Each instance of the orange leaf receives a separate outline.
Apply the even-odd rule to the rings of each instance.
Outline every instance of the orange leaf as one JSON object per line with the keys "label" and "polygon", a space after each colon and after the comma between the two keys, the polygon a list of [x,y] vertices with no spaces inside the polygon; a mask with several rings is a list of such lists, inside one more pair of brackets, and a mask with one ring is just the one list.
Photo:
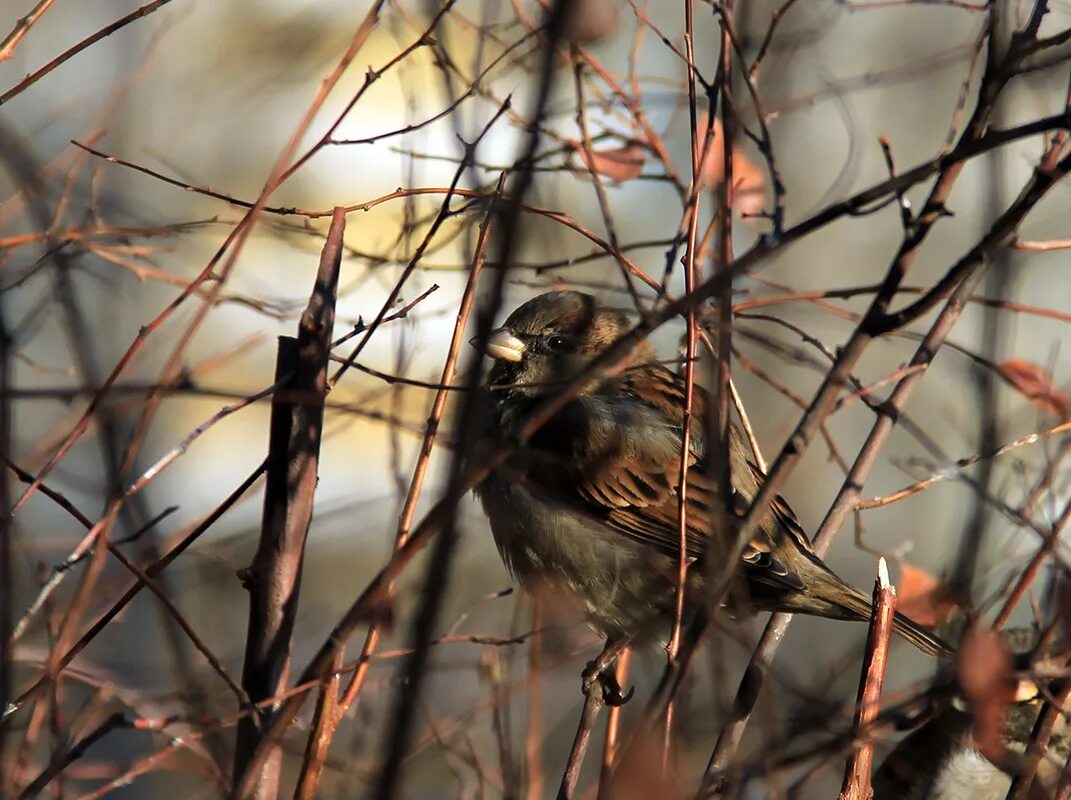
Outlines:
{"label": "orange leaf", "polygon": [[743,216],[756,216],[764,210],[766,198],[766,184],[764,171],[750,159],[739,149],[735,149],[733,159],[733,189],[731,195],[732,206]]}
{"label": "orange leaf", "polygon": [[1068,420],[1071,401],[1065,392],[1054,386],[1051,374],[1036,364],[1020,359],[1013,359],[998,365],[999,374],[1018,391],[1047,412],[1060,419]]}
{"label": "orange leaf", "polygon": [[922,625],[933,627],[947,621],[955,613],[957,606],[946,586],[925,571],[908,563],[899,562],[900,576],[897,609],[902,613]]}
{"label": "orange leaf", "polygon": [[616,182],[623,182],[635,178],[641,174],[645,159],[645,149],[642,143],[638,141],[631,141],[622,147],[599,150],[591,150],[589,159],[589,152],[580,144],[574,145],[582,161],[591,171],[607,177]]}
{"label": "orange leaf", "polygon": [[[734,146],[732,155],[733,185],[730,194],[730,203],[735,210],[746,216],[754,216],[763,210],[765,203],[766,187],[765,172],[750,159],[740,147]],[[720,120],[715,118],[713,124],[713,134],[701,169],[705,188],[714,189],[723,182],[725,170],[723,131]],[[706,136],[708,116],[704,115],[697,120],[697,147],[702,147]]]}
{"label": "orange leaf", "polygon": [[967,632],[958,650],[956,665],[959,682],[972,714],[975,740],[979,752],[996,765],[1000,765],[1004,759],[1005,751],[1004,733],[1007,707],[1014,697],[1017,682],[1011,677],[1012,658],[997,633],[992,630],[974,627]]}

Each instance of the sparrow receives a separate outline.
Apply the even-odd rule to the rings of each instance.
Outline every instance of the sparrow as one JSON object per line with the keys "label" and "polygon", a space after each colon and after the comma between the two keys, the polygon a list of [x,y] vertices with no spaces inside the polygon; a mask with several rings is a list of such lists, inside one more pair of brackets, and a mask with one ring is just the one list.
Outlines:
{"label": "sparrow", "polygon": [[[640,643],[667,636],[674,618],[679,557],[678,495],[685,402],[685,380],[660,363],[647,341],[639,342],[620,366],[593,376],[586,388],[523,442],[519,435],[530,413],[633,327],[623,313],[600,307],[593,296],[577,291],[555,291],[536,296],[519,306],[487,340],[484,353],[495,360],[487,380],[488,400],[485,434],[492,444],[518,443],[510,456],[475,488],[505,566],[526,590],[563,593],[609,641]],[[737,570],[741,591],[733,591],[730,610],[736,615],[751,610],[785,611],[843,620],[870,620],[872,603],[866,595],[845,583],[819,558],[788,504],[779,496],[746,548]],[[735,535],[721,512],[722,497],[708,470],[704,430],[710,395],[695,385],[687,460],[687,559],[692,562],[686,586],[686,608],[703,609],[706,567]],[[735,424],[729,431],[732,514],[744,515],[764,480]],[[950,654],[947,644],[905,616],[896,615],[894,631],[928,654]]]}
{"label": "sparrow", "polygon": [[[1014,770],[1021,766],[1045,697],[1054,694],[1041,680],[1019,679],[1014,700],[1006,709],[1003,738],[1010,754],[1003,769],[989,761],[979,750],[974,738],[974,722],[964,699],[956,694],[947,695],[925,718],[925,723],[899,742],[875,773],[872,784],[876,800],[1003,800],[1007,795],[1013,777],[1005,769]],[[1071,749],[1071,723],[1067,720],[1071,706],[1065,706],[1054,727],[1039,763],[1034,785],[1036,796],[1053,796]],[[1030,661],[1036,636],[1032,629],[1019,628],[1003,632],[1002,638],[1017,662],[1017,670],[1021,675],[1033,672]]]}

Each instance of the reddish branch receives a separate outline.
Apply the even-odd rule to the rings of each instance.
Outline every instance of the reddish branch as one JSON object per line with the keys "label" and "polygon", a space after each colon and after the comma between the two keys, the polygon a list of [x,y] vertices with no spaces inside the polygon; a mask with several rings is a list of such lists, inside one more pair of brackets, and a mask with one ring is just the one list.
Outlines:
{"label": "reddish branch", "polygon": [[[677,532],[678,546],[673,626],[666,647],[667,666],[671,667],[679,655],[689,560],[687,544],[688,518],[687,490],[690,460],[687,456],[692,450],[692,434],[697,334],[696,312],[691,309],[686,316],[686,335],[683,376],[685,387],[680,451],[682,455],[678,475]],[[690,292],[701,280],[702,268],[697,241],[700,205],[704,181],[701,165],[705,162],[708,150],[713,146],[713,124],[708,124],[701,143],[697,127],[696,80],[693,41],[693,12],[691,0],[685,0],[685,46],[687,62],[691,143],[691,181],[685,213],[686,245],[683,266],[686,293]],[[673,726],[674,707],[670,702],[666,707],[663,721],[662,758],[663,770],[668,762]],[[711,444],[713,453],[719,453],[715,439]]]}
{"label": "reddish branch", "polygon": [[311,730],[306,746],[303,763],[295,793],[295,800],[313,800],[316,796],[317,786],[326,762],[328,750],[338,724],[346,709],[340,707],[338,691],[341,684],[341,675],[339,671],[342,665],[343,653],[340,649],[336,654],[330,673],[321,684]]}
{"label": "reddish branch", "polygon": [[[14,626],[14,579],[11,517],[9,513],[11,496],[5,469],[0,476],[0,793],[5,787],[5,745],[10,718],[7,713],[8,702],[13,692],[12,675],[14,640],[12,635]],[[13,402],[9,394],[12,381],[11,346],[4,307],[0,307],[0,458],[7,462],[11,456],[12,408]]]}
{"label": "reddish branch", "polygon": [[[174,546],[167,554],[144,570],[145,575],[151,577],[159,574],[204,533],[212,527],[245,493],[258,479],[263,469],[263,464],[255,470],[221,503],[212,511],[204,521],[197,525]],[[68,649],[57,648],[57,652],[49,656],[58,669],[63,669],[126,608],[145,584],[138,582],[128,590],[103,613],[77,642]],[[50,673],[46,672],[19,696],[4,713],[14,713],[44,688],[50,685]]]}
{"label": "reddish branch", "polygon": [[[148,337],[154,332],[193,294],[211,277],[215,278],[206,301],[194,316],[164,367],[161,385],[166,385],[175,374],[192,336],[200,326],[222,287],[252,226],[271,193],[278,187],[286,164],[292,159],[313,118],[378,21],[378,4],[371,8],[353,38],[347,51],[333,71],[324,81],[297,129],[278,160],[258,199],[203,270],[191,281],[181,294],[142,329],[112,370],[82,416],[39,472],[36,479],[16,501],[12,514],[17,513],[59,461],[85,432],[110,388],[144,345]],[[161,397],[161,391],[152,391],[138,423],[127,452],[127,469],[136,456]],[[94,527],[89,542],[107,534],[122,502],[122,498],[111,502],[102,520]],[[65,640],[80,614],[68,613],[60,641]],[[95,582],[94,561],[83,585],[87,595]],[[229,250],[229,256],[217,272],[217,267]]]}
{"label": "reddish branch", "polygon": [[[620,740],[620,726],[622,707],[615,705],[608,709],[607,719],[599,782],[599,795],[600,800],[609,796],[609,792]],[[615,665],[615,680],[619,686],[626,686],[628,682],[629,670],[632,649],[625,648],[619,656]]]}
{"label": "reddish branch", "polygon": [[849,759],[838,800],[870,800],[873,796],[871,785],[871,775],[873,764],[873,744],[869,739],[869,729],[877,719],[885,674],[896,604],[896,590],[890,583],[885,558],[879,559],[878,572],[873,595],[874,608],[871,620],[863,663],[854,719],[856,734],[862,741]]}
{"label": "reddish branch", "polygon": [[[525,736],[526,800],[541,800],[543,796],[544,774],[542,759],[543,713],[542,705],[543,695],[543,639],[541,628],[544,615],[537,599],[532,604],[532,628],[535,633],[529,638],[526,705],[527,711]],[[611,713],[607,730],[609,735],[614,717]]]}

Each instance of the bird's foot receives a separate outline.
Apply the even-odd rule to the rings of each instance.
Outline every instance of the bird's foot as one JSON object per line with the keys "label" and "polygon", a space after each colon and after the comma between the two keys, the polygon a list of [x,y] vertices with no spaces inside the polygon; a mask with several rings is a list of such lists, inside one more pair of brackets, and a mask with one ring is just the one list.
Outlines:
{"label": "bird's foot", "polygon": [[582,675],[584,695],[589,695],[598,686],[601,692],[602,701],[609,707],[621,707],[634,696],[634,687],[630,687],[627,692],[623,692],[616,676],[613,664],[607,665],[597,659],[588,663]]}

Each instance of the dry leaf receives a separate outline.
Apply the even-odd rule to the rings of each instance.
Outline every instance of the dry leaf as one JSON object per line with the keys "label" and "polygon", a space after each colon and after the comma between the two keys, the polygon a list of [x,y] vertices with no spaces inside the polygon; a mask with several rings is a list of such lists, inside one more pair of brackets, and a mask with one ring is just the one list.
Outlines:
{"label": "dry leaf", "polygon": [[902,561],[899,562],[900,578],[897,592],[898,598],[897,608],[902,613],[922,625],[932,627],[942,624],[952,617],[958,608],[947,587],[924,570]]}
{"label": "dry leaf", "polygon": [[565,26],[565,33],[567,40],[575,44],[589,44],[613,35],[618,26],[620,13],[616,0],[572,0],[568,5]]}
{"label": "dry leaf", "polygon": [[975,743],[980,753],[998,766],[1003,762],[1005,753],[1004,732],[1007,708],[1014,696],[1017,684],[1011,673],[1013,659],[997,633],[991,630],[975,627],[967,632],[958,650],[956,664],[959,682],[972,714]]}
{"label": "dry leaf", "polygon": [[738,147],[734,152],[733,163],[733,188],[731,201],[734,209],[744,217],[752,217],[760,214],[764,211],[766,203],[766,187],[765,172],[741,151]]}
{"label": "dry leaf", "polygon": [[1054,385],[1051,374],[1036,364],[1020,359],[1013,359],[998,365],[999,374],[1018,391],[1047,412],[1062,420],[1068,420],[1071,401],[1066,393]]}
{"label": "dry leaf", "polygon": [[631,141],[622,147],[598,150],[591,150],[589,160],[589,152],[579,143],[573,144],[580,157],[589,170],[618,182],[622,182],[633,179],[640,175],[645,161],[645,148],[640,141]]}
{"label": "dry leaf", "polygon": [[[739,213],[745,216],[754,216],[763,211],[766,199],[766,185],[765,172],[748,157],[740,147],[734,145],[732,166],[733,170],[733,185],[730,198],[731,205]],[[701,169],[705,187],[712,189],[720,185],[724,177],[725,169],[723,131],[720,120],[715,118],[713,124],[713,135]],[[701,147],[706,136],[707,116],[703,114],[697,122],[698,147]]]}

